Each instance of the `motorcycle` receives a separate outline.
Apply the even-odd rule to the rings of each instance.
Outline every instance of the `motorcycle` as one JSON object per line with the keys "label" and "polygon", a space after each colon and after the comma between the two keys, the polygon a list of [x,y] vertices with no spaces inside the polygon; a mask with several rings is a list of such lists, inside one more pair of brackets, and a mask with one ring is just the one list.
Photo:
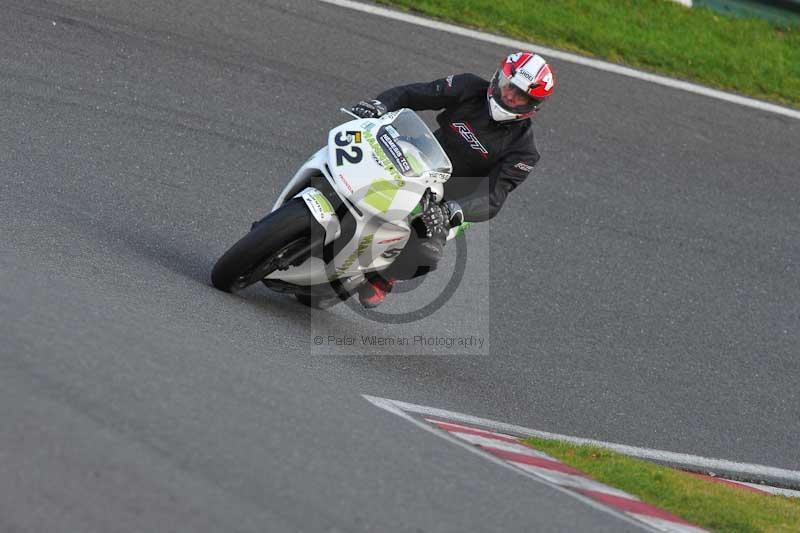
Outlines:
{"label": "motorcycle", "polygon": [[[413,110],[405,109],[388,113],[378,118],[362,119],[342,108],[354,118],[329,131],[327,146],[320,149],[305,162],[279,195],[268,215],[252,225],[251,230],[218,259],[211,273],[212,286],[226,292],[237,292],[260,281],[274,291],[294,294],[301,303],[316,308],[327,308],[350,298],[365,281],[365,274],[384,271],[399,254],[409,239],[413,217],[431,201],[439,201],[443,196],[443,185],[450,177],[452,170],[451,162],[429,128]],[[447,237],[451,240],[457,232],[455,227]]]}

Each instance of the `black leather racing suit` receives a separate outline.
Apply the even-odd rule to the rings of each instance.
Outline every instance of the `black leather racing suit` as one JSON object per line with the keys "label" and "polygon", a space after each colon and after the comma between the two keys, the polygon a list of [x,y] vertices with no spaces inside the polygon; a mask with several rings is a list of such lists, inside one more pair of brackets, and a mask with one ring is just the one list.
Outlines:
{"label": "black leather racing suit", "polygon": [[[434,133],[453,164],[452,177],[444,185],[444,200],[454,200],[461,204],[466,222],[477,222],[489,220],[498,213],[509,193],[525,180],[539,159],[539,154],[536,148],[530,119],[514,121],[496,122],[491,118],[487,98],[488,81],[473,74],[460,74],[426,83],[419,83],[396,87],[383,92],[376,97],[391,111],[406,108],[417,110],[444,110],[436,116],[439,127]],[[424,274],[434,269],[441,256],[444,242],[431,242],[412,231],[412,237],[403,252],[384,274],[402,280]]]}
{"label": "black leather racing suit", "polygon": [[376,97],[391,111],[406,108],[417,110],[444,110],[436,117],[439,127],[434,133],[453,164],[452,178],[445,184],[445,198],[457,201],[462,207],[466,221],[475,222],[488,220],[498,213],[509,193],[525,180],[539,159],[539,154],[536,148],[530,119],[506,122],[496,122],[491,119],[486,96],[489,82],[473,74],[460,74],[426,83],[418,83],[389,89]]}

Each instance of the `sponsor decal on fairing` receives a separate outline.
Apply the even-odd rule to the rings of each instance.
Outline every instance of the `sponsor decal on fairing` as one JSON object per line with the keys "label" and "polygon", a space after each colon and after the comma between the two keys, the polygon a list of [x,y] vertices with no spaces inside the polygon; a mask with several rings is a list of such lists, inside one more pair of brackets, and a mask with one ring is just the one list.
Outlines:
{"label": "sponsor decal on fairing", "polygon": [[351,194],[355,192],[352,186],[349,182],[342,174],[338,174],[337,179],[338,177],[338,181],[342,183]]}
{"label": "sponsor decal on fairing", "polygon": [[373,240],[374,234],[370,234],[363,237],[359,242],[357,247],[345,260],[341,265],[335,268],[336,275],[340,275],[346,272],[353,264],[370,246]]}
{"label": "sponsor decal on fairing", "polygon": [[312,188],[308,188],[303,191],[300,194],[317,220],[326,221],[333,215],[334,211],[328,199],[318,190]]}
{"label": "sponsor decal on fairing", "polygon": [[379,241],[378,242],[377,244],[388,244],[392,243],[397,242],[404,239],[406,237],[403,236],[399,237],[391,238]]}
{"label": "sponsor decal on fairing", "polygon": [[408,162],[399,146],[395,142],[393,138],[387,132],[379,136],[379,141],[390,153],[397,164],[398,168],[403,174],[411,171],[411,166]]}
{"label": "sponsor decal on fairing", "polygon": [[427,172],[428,177],[435,182],[444,183],[451,177],[449,173],[444,173],[432,170]]}
{"label": "sponsor decal on fairing", "polygon": [[372,134],[368,132],[364,132],[364,136],[373,151],[373,157],[376,158],[378,163],[387,170],[394,181],[397,187],[405,187],[405,181],[392,162],[385,153],[378,142]]}

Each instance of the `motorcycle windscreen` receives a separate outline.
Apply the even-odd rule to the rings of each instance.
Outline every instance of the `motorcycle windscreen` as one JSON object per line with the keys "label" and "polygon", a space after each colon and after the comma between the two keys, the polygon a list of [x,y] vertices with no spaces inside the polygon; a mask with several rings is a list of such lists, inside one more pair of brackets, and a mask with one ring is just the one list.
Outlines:
{"label": "motorcycle windscreen", "polygon": [[385,154],[403,176],[412,178],[420,177],[425,173],[431,171],[449,175],[452,171],[452,166],[449,159],[428,127],[413,111],[404,109],[398,113],[392,122],[379,128],[376,134],[377,140]]}

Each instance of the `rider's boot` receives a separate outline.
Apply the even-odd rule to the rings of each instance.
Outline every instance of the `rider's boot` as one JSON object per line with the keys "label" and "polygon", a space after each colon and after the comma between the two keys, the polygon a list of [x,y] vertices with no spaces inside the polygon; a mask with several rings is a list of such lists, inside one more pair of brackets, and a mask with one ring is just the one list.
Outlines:
{"label": "rider's boot", "polygon": [[391,278],[387,280],[376,274],[371,274],[366,276],[366,282],[358,289],[359,299],[360,303],[366,308],[372,308],[376,307],[382,303],[387,295],[392,289],[396,281]]}

